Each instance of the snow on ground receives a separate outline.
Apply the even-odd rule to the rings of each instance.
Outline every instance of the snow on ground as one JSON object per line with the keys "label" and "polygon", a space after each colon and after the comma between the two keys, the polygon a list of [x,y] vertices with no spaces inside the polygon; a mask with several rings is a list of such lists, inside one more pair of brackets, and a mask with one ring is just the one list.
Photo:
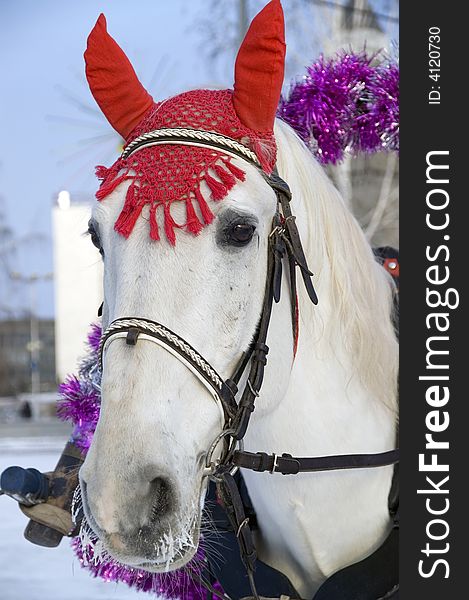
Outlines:
{"label": "snow on ground", "polygon": [[[155,596],[142,592],[138,592],[121,583],[108,582],[92,577],[86,569],[82,569],[70,547],[70,541],[65,537],[57,548],[46,548],[35,545],[24,539],[23,532],[28,520],[12,499],[0,495],[0,600],[126,600],[139,598],[141,600],[155,600]],[[33,467],[43,472],[53,470],[65,443],[65,439],[55,437],[51,438],[32,439],[18,438],[0,438],[0,473],[9,466],[18,465],[26,468]]]}

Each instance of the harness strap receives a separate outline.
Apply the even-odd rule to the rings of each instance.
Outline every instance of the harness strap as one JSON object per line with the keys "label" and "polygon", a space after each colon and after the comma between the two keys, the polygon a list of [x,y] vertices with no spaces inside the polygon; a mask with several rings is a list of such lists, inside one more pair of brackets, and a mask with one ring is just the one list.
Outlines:
{"label": "harness strap", "polygon": [[121,155],[121,159],[126,159],[135,152],[149,146],[174,144],[209,148],[223,151],[225,153],[241,158],[260,169],[261,165],[256,153],[240,142],[224,135],[213,132],[187,128],[162,128],[145,133],[136,138],[125,147]]}
{"label": "harness strap", "polygon": [[[236,600],[245,597],[254,597],[240,550],[238,537],[236,535],[239,526],[233,524],[229,518],[225,503],[226,499],[230,504],[230,498],[221,497],[218,489],[219,483],[210,482],[208,491],[206,507],[217,533],[223,543],[221,550],[222,559],[208,551],[207,558],[212,575],[221,585],[224,591],[231,599]],[[280,594],[294,599],[301,598],[286,575],[257,558],[255,570],[253,576],[257,592],[261,599],[267,597],[277,598]],[[249,518],[249,527],[253,530],[257,529],[256,516],[243,478],[238,470],[233,478],[243,505],[244,514]]]}
{"label": "harness strap", "polygon": [[[251,414],[255,407],[255,401],[258,396],[263,382],[265,366],[267,362],[267,356],[269,349],[266,343],[274,297],[274,276],[276,268],[278,273],[278,263],[273,248],[277,242],[275,234],[269,238],[269,245],[266,281],[266,287],[260,320],[255,341],[250,348],[250,352],[243,363],[247,367],[250,357],[250,367],[247,382],[238,405],[238,412],[234,420],[233,427],[235,431],[233,438],[239,441],[244,437],[248,426]],[[279,215],[274,216],[273,232],[278,225],[279,221]],[[242,373],[238,371],[237,376],[240,377]]]}
{"label": "harness strap", "polygon": [[279,176],[276,169],[266,180],[275,191],[282,210],[284,231],[288,236],[283,236],[287,244],[289,256],[293,258],[296,265],[300,268],[305,287],[312,302],[316,305],[318,300],[312,281],[313,273],[309,270],[298,230],[295,221],[295,217],[292,213],[290,205],[291,197],[291,192],[287,183]]}
{"label": "harness strap", "polygon": [[268,350],[266,342],[271,315],[273,302],[279,302],[281,293],[283,261],[286,254],[288,258],[292,316],[292,324],[295,353],[298,336],[296,265],[300,268],[307,292],[312,302],[317,305],[318,299],[312,281],[313,273],[309,270],[299,234],[290,206],[291,192],[287,183],[275,171],[269,176],[263,174],[267,182],[274,191],[277,198],[278,209],[273,221],[272,229],[269,240],[266,287],[259,325],[254,342],[243,356],[232,379],[237,384],[251,359],[251,366],[246,386],[239,404],[239,410],[234,422],[235,433],[234,438],[239,441],[244,437],[249,423],[250,416],[254,409],[256,400],[262,385]]}
{"label": "harness strap", "polygon": [[399,462],[399,448],[382,453],[370,454],[338,455],[313,457],[295,457],[285,453],[280,456],[276,454],[267,454],[263,452],[253,453],[236,449],[233,455],[232,462],[235,466],[259,472],[281,473],[285,475],[306,472],[313,472],[362,468],[372,468],[392,465]]}

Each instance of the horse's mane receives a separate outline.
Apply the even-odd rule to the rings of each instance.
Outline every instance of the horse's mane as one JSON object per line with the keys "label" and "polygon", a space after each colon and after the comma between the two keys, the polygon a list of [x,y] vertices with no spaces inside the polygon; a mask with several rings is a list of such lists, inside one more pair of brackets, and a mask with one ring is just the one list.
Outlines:
{"label": "horse's mane", "polygon": [[374,398],[382,402],[393,411],[397,411],[397,380],[398,358],[397,342],[392,323],[393,299],[393,282],[385,270],[376,262],[370,246],[358,224],[322,168],[303,143],[288,125],[277,120],[275,134],[278,146],[277,166],[280,174],[289,184],[293,194],[293,212],[306,212],[307,232],[303,235],[306,255],[311,269],[315,274],[314,281],[319,298],[320,310],[313,306],[306,297],[303,286],[299,284],[300,330],[317,347],[319,340],[344,361],[344,356],[350,357],[349,365],[343,365],[359,378]]}

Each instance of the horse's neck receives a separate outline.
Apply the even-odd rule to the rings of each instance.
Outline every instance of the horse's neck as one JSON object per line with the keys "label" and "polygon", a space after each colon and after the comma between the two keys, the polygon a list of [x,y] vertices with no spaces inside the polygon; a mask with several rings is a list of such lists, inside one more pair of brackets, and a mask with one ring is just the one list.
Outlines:
{"label": "horse's neck", "polygon": [[[304,598],[310,598],[320,583],[339,568],[358,561],[380,545],[389,527],[387,497],[393,468],[330,472],[285,476],[246,472],[245,477],[260,525],[259,553],[261,558],[287,574]],[[317,347],[313,361],[306,344],[300,346],[293,369],[288,392],[274,411],[252,420],[247,441],[249,449],[292,453],[298,456],[311,456],[385,451],[394,446],[394,425],[386,409],[372,402],[365,391],[349,380],[338,357],[334,359],[326,353],[331,349]]]}
{"label": "horse's neck", "polygon": [[[381,544],[389,527],[387,500],[393,467],[351,471],[339,471],[291,476],[263,474],[248,472],[244,474],[260,525],[258,545],[260,557],[288,575],[303,597],[311,597],[318,585],[333,572],[366,556]],[[336,340],[309,330],[309,325],[300,319],[300,340],[286,394],[272,411],[256,410],[246,440],[248,449],[308,456],[380,452],[394,448],[395,422],[392,412],[381,402],[376,400],[358,377],[353,376],[353,367],[346,340],[340,338],[340,329],[336,330]],[[274,307],[269,338],[269,364],[259,404],[266,398],[278,396],[279,382],[275,375],[291,357],[285,349],[285,321],[290,310],[284,306],[289,301],[284,279],[284,291],[281,303]],[[323,284],[319,296],[323,319],[334,318],[328,311],[328,274],[323,272]],[[303,219],[302,206],[296,208],[299,223]]]}

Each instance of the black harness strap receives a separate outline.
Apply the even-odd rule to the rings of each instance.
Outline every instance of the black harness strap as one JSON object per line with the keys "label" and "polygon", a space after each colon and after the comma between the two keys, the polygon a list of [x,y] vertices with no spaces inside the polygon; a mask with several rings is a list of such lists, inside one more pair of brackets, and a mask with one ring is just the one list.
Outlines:
{"label": "black harness strap", "polygon": [[[220,582],[226,594],[234,600],[246,597],[252,596],[251,585],[239,549],[239,543],[236,535],[237,529],[232,523],[215,484],[210,482],[206,506],[216,531],[223,537],[222,561],[216,556],[212,556],[209,549],[207,553],[207,557],[213,577]],[[286,575],[257,558],[253,575],[256,589],[260,597],[276,598],[282,595],[295,599],[300,597]],[[257,522],[255,513],[243,478],[239,471],[233,476],[244,509],[244,513],[249,520],[249,526],[251,530],[257,530]]]}
{"label": "black harness strap", "polygon": [[313,273],[309,270],[299,234],[295,221],[296,217],[292,213],[290,203],[292,197],[290,189],[288,185],[278,174],[277,170],[276,169],[266,180],[276,193],[278,201],[282,209],[284,233],[288,234],[282,236],[287,246],[289,257],[295,265],[299,267],[301,272],[305,287],[312,302],[317,306],[318,300],[312,281]]}
{"label": "black harness strap", "polygon": [[275,454],[267,454],[262,452],[254,453],[238,450],[234,452],[232,461],[235,466],[260,472],[280,473],[285,475],[306,472],[317,472],[321,471],[366,468],[373,468],[395,464],[399,462],[399,450],[395,449],[387,452],[371,454],[339,455],[312,457],[294,457],[288,454],[283,454],[279,456]]}
{"label": "black harness strap", "polygon": [[[269,349],[266,342],[274,298],[275,280],[278,275],[278,262],[282,260],[277,255],[275,248],[277,235],[269,237],[269,246],[267,267],[266,286],[260,320],[256,337],[242,363],[244,367],[251,363],[247,382],[238,405],[238,412],[234,419],[232,427],[234,431],[233,438],[239,441],[244,437],[249,423],[250,417],[255,407],[255,401],[258,396],[263,382],[265,366],[267,362],[267,356]],[[279,225],[279,214],[274,217],[273,231]],[[238,381],[243,372],[237,369],[236,376]]]}

